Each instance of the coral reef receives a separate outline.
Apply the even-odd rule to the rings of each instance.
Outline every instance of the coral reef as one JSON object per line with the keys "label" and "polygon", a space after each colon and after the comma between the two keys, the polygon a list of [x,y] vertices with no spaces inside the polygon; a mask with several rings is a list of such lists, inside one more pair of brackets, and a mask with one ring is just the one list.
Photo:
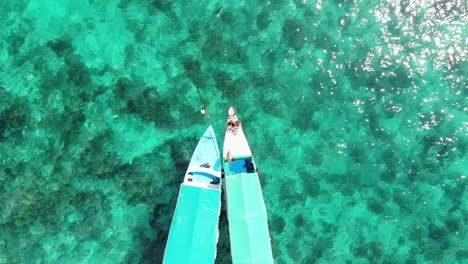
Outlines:
{"label": "coral reef", "polygon": [[[468,257],[467,192],[466,62],[467,56],[462,32],[464,23],[461,2],[424,3],[381,1],[186,1],[164,0],[140,1],[87,1],[29,0],[1,2],[0,9],[0,198],[0,263],[161,263],[180,182],[199,137],[209,122],[199,111],[202,105],[197,92],[202,94],[221,144],[226,110],[231,104],[237,107],[258,166],[269,216],[275,263],[465,263]],[[230,263],[228,225],[223,206],[216,263]]]}

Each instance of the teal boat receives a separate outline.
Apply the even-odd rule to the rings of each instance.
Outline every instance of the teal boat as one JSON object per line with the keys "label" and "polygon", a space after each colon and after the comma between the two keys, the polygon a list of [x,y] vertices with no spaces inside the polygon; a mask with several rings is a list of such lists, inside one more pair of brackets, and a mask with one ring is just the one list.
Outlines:
{"label": "teal boat", "polygon": [[224,142],[223,155],[225,175],[224,188],[225,186],[226,205],[229,224],[229,228],[232,260],[234,264],[274,264],[267,219],[267,214],[259,179],[253,156],[242,128],[241,122],[237,117],[235,108],[231,107],[228,111],[228,118],[227,122]]}
{"label": "teal boat", "polygon": [[192,157],[179,191],[179,194],[166,246],[163,264],[210,264],[214,263],[216,256],[216,246],[218,238],[218,226],[221,204],[221,167],[222,167],[218,145],[212,126],[210,125],[198,143]]}

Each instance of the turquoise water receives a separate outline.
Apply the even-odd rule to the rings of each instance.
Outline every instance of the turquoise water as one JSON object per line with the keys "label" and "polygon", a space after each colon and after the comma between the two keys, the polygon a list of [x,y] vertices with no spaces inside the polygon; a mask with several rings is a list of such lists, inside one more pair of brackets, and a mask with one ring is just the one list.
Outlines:
{"label": "turquoise water", "polygon": [[[199,112],[201,105],[196,89],[202,94],[221,143],[227,107],[236,106],[262,174],[262,182],[276,263],[468,263],[468,183],[467,52],[467,6],[465,1],[279,1],[95,0],[5,0],[0,3],[0,222],[0,263],[160,263],[181,180],[197,141],[209,122]],[[223,213],[217,263],[230,263],[227,224]]]}

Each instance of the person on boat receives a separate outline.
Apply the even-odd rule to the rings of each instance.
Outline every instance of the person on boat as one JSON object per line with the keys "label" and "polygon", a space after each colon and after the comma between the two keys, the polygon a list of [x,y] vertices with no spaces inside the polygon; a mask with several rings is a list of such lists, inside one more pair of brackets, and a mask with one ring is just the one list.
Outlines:
{"label": "person on boat", "polygon": [[227,152],[227,157],[229,165],[230,167],[232,165],[232,161],[234,160],[230,151]]}
{"label": "person on boat", "polygon": [[234,107],[230,107],[228,110],[228,119],[226,125],[226,127],[227,131],[232,132],[235,136],[241,125],[241,121],[237,119],[236,112],[237,112],[235,108]]}
{"label": "person on boat", "polygon": [[241,123],[239,120],[229,119],[226,125],[226,127],[227,131],[231,132],[235,135],[240,127]]}

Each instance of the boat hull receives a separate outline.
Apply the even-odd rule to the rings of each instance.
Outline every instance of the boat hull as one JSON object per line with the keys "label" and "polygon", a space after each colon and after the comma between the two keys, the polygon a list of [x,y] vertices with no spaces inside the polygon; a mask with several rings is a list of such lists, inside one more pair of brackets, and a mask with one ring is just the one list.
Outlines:
{"label": "boat hull", "polygon": [[200,140],[193,154],[188,168],[184,177],[184,181],[181,185],[177,202],[166,246],[163,264],[210,264],[214,263],[216,256],[216,246],[218,238],[218,225],[221,206],[221,162],[219,150],[213,129],[210,125]]}
{"label": "boat hull", "polygon": [[229,228],[232,260],[234,264],[274,264],[268,225],[267,214],[259,179],[252,154],[240,122],[235,114],[235,110],[229,110],[230,115],[227,122],[223,151],[223,156],[225,175],[225,179],[224,183],[227,213],[229,224]]}
{"label": "boat hull", "polygon": [[258,264],[273,264],[273,259],[270,238],[267,222],[267,215],[258,175],[255,173],[249,173],[245,174],[236,174],[227,176],[225,180],[226,196],[228,207],[228,214],[232,260],[234,264],[240,263],[245,264],[253,263]]}
{"label": "boat hull", "polygon": [[168,240],[163,263],[168,264],[175,264],[182,263],[191,264],[214,263],[216,256],[216,245],[218,237],[218,224],[221,200],[221,190],[203,188],[182,184],[180,190],[176,208],[172,222],[170,233]]}

